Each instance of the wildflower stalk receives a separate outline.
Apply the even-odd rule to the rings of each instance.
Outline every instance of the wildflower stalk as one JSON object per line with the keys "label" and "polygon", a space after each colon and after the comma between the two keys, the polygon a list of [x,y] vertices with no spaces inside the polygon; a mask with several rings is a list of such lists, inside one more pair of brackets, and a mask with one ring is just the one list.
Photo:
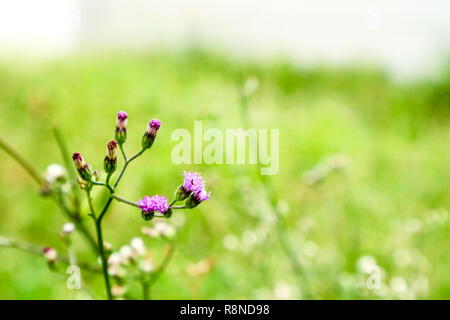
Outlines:
{"label": "wildflower stalk", "polygon": [[68,151],[67,146],[58,128],[53,126],[52,131],[54,135],[62,156],[66,170],[68,173],[73,197],[74,211],[75,216],[80,214],[80,201],[78,195],[78,187],[76,181],[77,177],[74,171],[73,172],[73,167],[70,155]]}
{"label": "wildflower stalk", "polygon": [[[43,185],[43,180],[36,169],[15,150],[7,143],[0,137],[0,148],[2,149],[15,160],[18,164],[22,166],[25,170],[35,181],[40,187]],[[54,197],[52,198],[61,209],[67,216],[71,220],[76,224],[77,228],[83,235],[95,252],[97,251],[97,247],[94,239],[83,223],[79,214],[79,210],[74,212],[67,208],[62,200]],[[59,147],[64,146],[63,141],[60,136],[57,140],[59,140],[58,144],[62,143]],[[56,134],[58,134],[56,130]],[[70,170],[67,171],[71,172]]]}
{"label": "wildflower stalk", "polygon": [[120,197],[115,194],[112,194],[111,197],[117,200],[117,201],[125,203],[139,208],[139,205],[138,204],[128,200],[124,199]]}
{"label": "wildflower stalk", "polygon": [[[43,247],[39,247],[32,244],[27,243],[18,241],[13,239],[2,236],[0,236],[0,247],[11,248],[43,257],[44,257],[43,252]],[[78,262],[77,265],[81,268],[94,273],[101,272],[100,269],[85,262]],[[70,266],[70,262],[68,258],[58,255],[57,261],[65,264]]]}
{"label": "wildflower stalk", "polygon": [[72,212],[65,204],[61,194],[59,192],[59,197],[58,201],[61,207],[68,217],[76,224],[77,228],[83,235],[89,243],[96,254],[98,250],[95,240],[82,221],[80,213],[80,200],[78,194],[78,187],[76,181],[77,177],[73,169],[70,153],[68,151],[67,146],[64,139],[61,134],[59,129],[54,126],[52,130],[56,140],[62,156],[66,170],[68,173],[71,186],[72,193],[73,199],[74,211]]}
{"label": "wildflower stalk", "polygon": [[103,272],[108,299],[112,301],[113,297],[111,291],[111,287],[109,279],[108,268],[106,256],[104,248],[104,244],[101,225],[101,221],[104,215],[104,211],[97,220],[94,208],[90,189],[87,189],[87,194],[89,206],[91,212],[91,216],[95,222],[97,237],[98,246],[101,259]]}
{"label": "wildflower stalk", "polygon": [[26,170],[29,174],[36,182],[39,186],[42,186],[43,182],[43,180],[40,174],[36,171],[32,165],[17,152],[7,143],[0,137],[0,148],[2,149],[8,154],[15,160],[16,160],[18,164],[22,166],[22,168]]}
{"label": "wildflower stalk", "polygon": [[129,164],[141,155],[142,155],[145,149],[143,149],[135,155],[128,160],[121,144],[118,145],[124,158],[125,163],[113,187],[109,186],[109,180],[107,177],[107,183],[100,183],[93,181],[90,182],[94,185],[107,187],[106,188],[110,191],[110,195],[98,218],[95,214],[92,202],[92,199],[90,195],[90,191],[87,191],[89,204],[92,215],[95,222],[97,237],[97,241],[100,255],[102,263],[103,271],[108,298],[109,300],[113,300],[109,278],[108,268],[107,261],[105,253],[102,231],[101,223],[113,200],[114,199],[121,198],[115,195],[114,193]]}
{"label": "wildflower stalk", "polygon": [[127,159],[127,157],[123,149],[123,145],[119,145],[119,147],[123,156],[125,163],[113,187],[116,188],[120,182],[129,164],[134,160],[140,156],[144,153],[145,149],[143,149],[139,152],[129,159]]}
{"label": "wildflower stalk", "polygon": [[163,274],[164,272],[167,268],[170,263],[173,256],[176,250],[174,245],[170,244],[168,248],[162,263],[161,264],[158,268],[152,275],[152,276],[149,281],[147,281],[142,284],[143,288],[143,299],[146,300],[150,299],[151,295],[151,289],[152,287]]}
{"label": "wildflower stalk", "polygon": [[64,214],[75,224],[77,228],[75,229],[78,230],[84,236],[86,240],[89,244],[94,252],[97,253],[98,249],[97,244],[95,240],[91,234],[82,221],[79,212],[78,213],[72,213],[72,212],[66,205],[60,190],[57,195],[57,198],[54,198],[56,202],[59,206]]}

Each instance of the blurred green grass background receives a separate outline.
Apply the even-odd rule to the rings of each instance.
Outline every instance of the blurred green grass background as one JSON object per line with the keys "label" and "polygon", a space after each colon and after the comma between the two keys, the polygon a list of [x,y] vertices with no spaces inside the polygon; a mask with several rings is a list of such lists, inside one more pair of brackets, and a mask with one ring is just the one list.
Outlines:
{"label": "blurred green grass background", "polygon": [[[331,66],[300,67],[283,58],[265,63],[231,59],[215,53],[199,50],[181,52],[113,53],[68,57],[46,62],[7,60],[0,61],[0,134],[43,172],[50,163],[63,163],[51,131],[51,125],[57,125],[64,134],[71,152],[80,151],[91,165],[101,169],[107,141],[113,138],[116,112],[123,109],[129,113],[129,136],[126,147],[129,154],[139,150],[141,136],[150,118],[159,118],[163,123],[154,147],[130,167],[118,191],[121,196],[135,201],[147,194],[162,194],[170,197],[181,182],[183,170],[197,170],[202,172],[213,195],[211,200],[194,210],[174,213],[186,218],[176,235],[177,252],[167,271],[151,292],[154,299],[298,299],[303,297],[303,283],[295,276],[279,243],[263,189],[254,166],[218,165],[176,165],[171,162],[172,130],[184,127],[193,133],[194,120],[203,120],[203,128],[243,128],[239,107],[239,90],[249,76],[257,77],[260,85],[250,100],[250,117],[255,128],[280,128],[280,171],[272,179],[287,226],[287,233],[305,270],[310,296],[323,299],[412,298],[450,298],[450,249],[448,216],[450,171],[448,167],[450,132],[450,68],[443,68],[440,79],[397,83],[378,67],[362,66],[335,67]],[[33,180],[1,150],[0,171],[1,235],[41,245],[51,245],[64,251],[58,232],[66,220],[54,204],[40,195]],[[0,248],[0,299],[71,299],[84,297],[67,289],[64,280],[49,271],[43,258],[7,248]],[[104,222],[104,236],[116,249],[140,234],[141,226],[148,225],[133,208],[116,202]],[[350,165],[311,185],[306,178],[332,155],[339,155]],[[368,276],[357,267],[372,256],[382,271],[382,289],[370,291],[365,284]],[[86,274],[83,278],[96,295],[103,295],[103,279]],[[185,271],[200,261],[209,261],[212,268],[199,277]],[[81,238],[75,234],[75,246],[80,258],[95,259]],[[163,243],[147,238],[146,243],[157,261],[162,258]],[[131,297],[139,298],[138,289],[129,287]]]}

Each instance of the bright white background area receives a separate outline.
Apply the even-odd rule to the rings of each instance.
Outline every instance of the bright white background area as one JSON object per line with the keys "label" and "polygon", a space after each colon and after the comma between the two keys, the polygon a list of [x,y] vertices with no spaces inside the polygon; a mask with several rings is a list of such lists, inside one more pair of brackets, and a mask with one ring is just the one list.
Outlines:
{"label": "bright white background area", "polygon": [[301,63],[328,63],[371,62],[381,64],[397,75],[408,76],[431,74],[438,70],[446,54],[450,52],[450,0],[393,0],[342,0],[338,1],[268,0],[65,0],[0,0],[0,54],[22,53],[31,55],[50,56],[88,49],[115,47],[141,49],[163,45],[167,47],[181,48],[194,43],[221,50],[228,54],[265,58],[280,54],[286,55]]}

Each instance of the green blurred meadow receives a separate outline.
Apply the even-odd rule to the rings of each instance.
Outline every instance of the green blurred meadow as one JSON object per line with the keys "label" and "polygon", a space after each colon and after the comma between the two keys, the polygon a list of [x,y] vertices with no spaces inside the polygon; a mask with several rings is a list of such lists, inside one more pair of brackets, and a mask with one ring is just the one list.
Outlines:
{"label": "green blurred meadow", "polygon": [[[150,118],[159,118],[163,123],[155,145],[129,168],[116,193],[134,202],[145,195],[162,194],[169,198],[181,183],[183,170],[202,171],[213,198],[192,211],[177,211],[170,222],[177,227],[174,259],[152,290],[152,299],[397,299],[450,299],[450,251],[448,209],[450,205],[450,147],[450,68],[443,66],[440,78],[432,80],[395,81],[379,67],[362,65],[301,67],[281,58],[265,62],[238,60],[203,50],[188,50],[178,53],[161,51],[142,54],[122,52],[73,56],[40,62],[10,58],[0,62],[0,134],[43,174],[50,163],[64,164],[51,130],[54,125],[62,131],[71,152],[79,151],[94,168],[102,168],[107,142],[114,137],[115,118],[118,111],[125,110],[129,115],[127,150],[129,154],[139,151],[140,140]],[[204,128],[232,129],[246,127],[239,104],[241,88],[249,77],[257,77],[260,86],[247,100],[251,127],[280,129],[280,173],[269,177],[274,189],[267,188],[256,167],[251,165],[176,165],[171,160],[171,150],[177,143],[171,140],[171,133],[178,128],[186,128],[193,134],[194,120],[202,120]],[[41,246],[52,245],[60,252],[66,250],[60,236],[61,227],[67,220],[54,203],[39,194],[39,187],[16,162],[0,149],[0,235]],[[42,257],[0,246],[0,299],[69,299],[104,298],[104,284],[101,276],[83,272],[83,286],[92,293],[67,290],[64,276],[50,271]],[[115,202],[104,222],[104,237],[116,250],[136,236],[142,236],[156,263],[162,259],[165,242],[144,237],[140,228],[153,224],[142,220],[137,209]],[[280,241],[278,223],[269,199],[273,199],[285,225],[282,229],[303,269],[301,278],[295,274]],[[79,259],[95,263],[96,259],[80,235],[74,234],[73,245]],[[367,287],[372,275],[366,271],[369,265],[378,265],[381,277],[379,288]],[[139,285],[130,283],[127,298],[141,299]],[[104,203],[106,193],[96,188],[96,207]],[[86,216],[86,224],[94,231],[93,222]]]}

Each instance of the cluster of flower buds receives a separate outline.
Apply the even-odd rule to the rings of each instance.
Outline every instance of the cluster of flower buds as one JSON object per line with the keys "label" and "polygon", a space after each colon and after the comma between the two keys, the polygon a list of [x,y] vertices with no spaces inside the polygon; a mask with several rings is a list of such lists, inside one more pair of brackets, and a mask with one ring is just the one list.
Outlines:
{"label": "cluster of flower buds", "polygon": [[147,236],[151,238],[156,238],[160,237],[165,238],[172,238],[176,233],[176,229],[171,225],[167,223],[163,222],[157,222],[159,223],[155,223],[154,227],[150,228],[151,227],[143,227],[141,230],[142,233]]}
{"label": "cluster of flower buds", "polygon": [[[196,207],[201,203],[210,199],[211,193],[205,190],[205,183],[200,173],[188,172],[184,171],[184,176],[185,176],[183,184],[179,187],[175,193],[175,200],[173,203],[181,201],[185,201],[185,208],[192,209]],[[152,219],[155,217],[155,213],[159,213],[158,217],[170,218],[172,214],[172,207],[168,202],[167,197],[157,195],[152,197],[146,196],[142,199],[138,199],[138,204],[141,210],[142,217],[147,221]]]}
{"label": "cluster of flower buds", "polygon": [[116,171],[117,167],[117,144],[116,140],[113,140],[108,143],[106,156],[104,160],[104,169],[106,173],[110,176],[111,175]]}
{"label": "cluster of flower buds", "polygon": [[[115,286],[124,288],[125,280],[127,276],[132,274],[135,267],[138,267],[141,272],[148,275],[154,271],[154,266],[143,240],[139,237],[134,237],[131,241],[129,245],[124,245],[117,251],[111,253],[108,259],[108,267],[109,275],[113,277],[116,282]],[[117,294],[116,296],[121,296],[121,294]]]}
{"label": "cluster of flower buds", "polygon": [[[115,136],[115,140],[110,141],[107,146],[107,152],[104,161],[104,169],[109,178],[117,169],[117,153],[118,146],[122,146],[127,140],[127,132],[128,116],[126,112],[121,111],[117,114]],[[76,168],[81,178],[78,182],[82,188],[88,188],[91,186],[92,178],[99,181],[100,171],[92,171],[88,163],[86,163],[79,152],[73,154],[73,160]],[[157,133],[162,123],[157,119],[152,119],[149,124],[142,138],[142,146],[143,150],[149,149],[153,144],[156,138]]]}
{"label": "cluster of flower buds", "polygon": [[152,119],[149,124],[146,131],[143,136],[142,141],[142,148],[145,149],[149,149],[153,144],[156,138],[157,133],[161,125],[160,121],[156,119]]}

